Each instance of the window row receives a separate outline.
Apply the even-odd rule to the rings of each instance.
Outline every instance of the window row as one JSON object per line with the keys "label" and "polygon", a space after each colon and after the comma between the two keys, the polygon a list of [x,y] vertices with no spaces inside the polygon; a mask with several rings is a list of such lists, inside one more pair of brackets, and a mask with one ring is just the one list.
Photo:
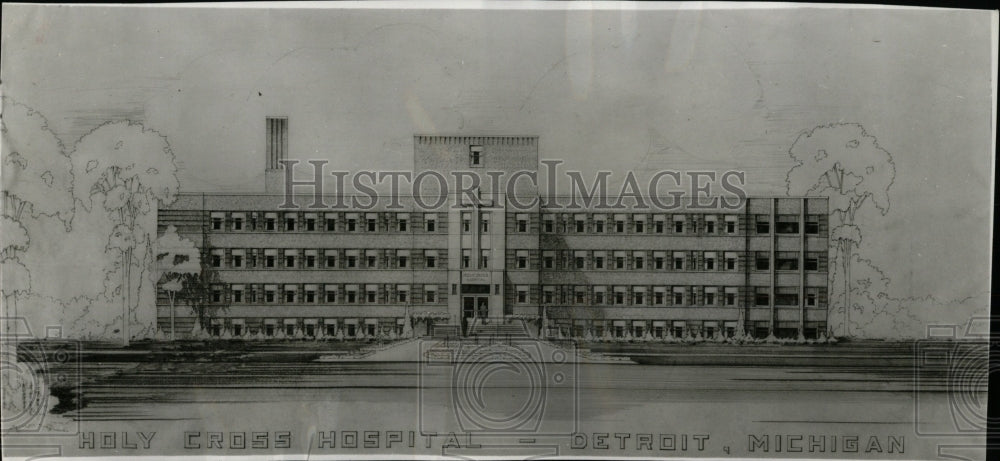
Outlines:
{"label": "window row", "polygon": [[[340,304],[348,305],[363,304],[438,304],[447,302],[447,294],[442,286],[433,284],[254,284],[211,284],[209,291],[208,301],[213,304]],[[161,293],[160,304],[169,303],[166,293]]]}
{"label": "window row", "polygon": [[[740,287],[694,286],[636,286],[544,285],[540,287],[531,285],[515,285],[511,301],[518,304],[567,305],[601,305],[687,307],[702,306],[710,307],[721,306],[735,307],[740,306],[770,306],[770,287],[751,287],[747,289]],[[799,291],[797,287],[777,287],[775,291],[774,306],[799,306]],[[806,287],[803,299],[804,305],[808,307],[826,307],[826,289],[821,287]]]}
{"label": "window row", "polygon": [[[698,213],[678,214],[651,214],[555,213],[542,213],[540,229],[532,214],[522,213],[515,215],[508,225],[508,230],[512,232],[575,233],[603,234],[607,233],[620,234],[682,234],[705,235],[741,235],[749,229],[756,234],[770,234],[771,215],[750,215],[752,222],[747,224],[745,215],[737,214],[726,214],[722,215]],[[798,234],[802,225],[801,231],[807,234],[817,235],[826,231],[827,219],[825,215],[807,215],[804,224],[800,223],[800,215],[775,215],[775,232],[779,234]]]}
{"label": "window row", "polygon": [[241,318],[224,319],[220,318],[213,318],[206,329],[209,336],[238,338],[255,336],[272,337],[319,337],[372,338],[383,336],[401,336],[405,329],[405,318],[373,318],[359,319],[355,318],[341,319],[332,318],[320,319],[297,319],[293,318],[277,319],[261,319],[249,322]]}
{"label": "window row", "polygon": [[444,249],[323,249],[226,249],[216,248],[209,251],[209,266],[215,268],[252,269],[258,268],[313,269],[325,268],[330,269],[407,269],[411,268],[424,269],[445,268],[448,251]]}
{"label": "window row", "polygon": [[424,232],[433,233],[444,232],[446,228],[444,221],[447,213],[428,213],[346,212],[211,212],[209,226],[212,231],[274,231],[297,232]]}
{"label": "window row", "polygon": [[[542,250],[540,260],[537,252],[529,250],[508,250],[508,269],[603,270],[652,270],[689,271],[742,271],[746,267],[748,256],[743,252],[713,251],[583,250]],[[799,270],[800,252],[776,252],[775,257],[775,270]],[[827,271],[827,254],[823,252],[807,252],[802,261],[802,267],[807,271]],[[752,270],[770,270],[770,252],[754,252]]]}

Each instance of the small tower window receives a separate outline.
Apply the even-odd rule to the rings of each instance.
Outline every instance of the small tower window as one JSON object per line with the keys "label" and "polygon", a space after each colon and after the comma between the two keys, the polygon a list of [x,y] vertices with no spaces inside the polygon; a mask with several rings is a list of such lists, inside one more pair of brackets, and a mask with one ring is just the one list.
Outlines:
{"label": "small tower window", "polygon": [[470,163],[470,167],[482,167],[483,146],[474,145],[470,147],[469,155]]}

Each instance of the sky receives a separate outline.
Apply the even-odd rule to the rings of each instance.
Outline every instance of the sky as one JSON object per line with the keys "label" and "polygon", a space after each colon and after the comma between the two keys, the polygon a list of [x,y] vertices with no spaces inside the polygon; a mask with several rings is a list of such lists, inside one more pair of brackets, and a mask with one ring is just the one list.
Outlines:
{"label": "sky", "polygon": [[831,123],[861,123],[893,157],[897,171],[887,216],[868,212],[862,250],[893,278],[893,296],[935,295],[944,300],[988,291],[992,185],[995,15],[975,11],[801,8],[774,10],[659,10],[631,5],[596,11],[196,8],[3,5],[2,93],[43,113],[68,147],[105,120],[137,120],[165,135],[178,160],[183,191],[262,191],[265,115],[288,115],[291,159],[328,159],[336,169],[411,169],[414,133],[539,135],[540,158],[563,159],[565,169],[650,172],[657,169],[745,171],[749,193],[784,196],[784,176],[793,164],[787,152],[800,132]]}

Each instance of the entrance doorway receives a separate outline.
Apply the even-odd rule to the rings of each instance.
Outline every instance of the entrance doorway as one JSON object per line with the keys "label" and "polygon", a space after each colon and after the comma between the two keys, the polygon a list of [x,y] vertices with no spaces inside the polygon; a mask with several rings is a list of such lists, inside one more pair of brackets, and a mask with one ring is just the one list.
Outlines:
{"label": "entrance doorway", "polygon": [[473,317],[482,319],[489,317],[489,296],[463,296],[463,318],[468,319]]}

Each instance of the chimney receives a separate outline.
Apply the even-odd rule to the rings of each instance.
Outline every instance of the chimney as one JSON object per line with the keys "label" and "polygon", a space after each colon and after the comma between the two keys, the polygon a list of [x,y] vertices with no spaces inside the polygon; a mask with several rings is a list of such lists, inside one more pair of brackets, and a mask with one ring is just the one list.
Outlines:
{"label": "chimney", "polygon": [[284,192],[284,173],[283,166],[279,161],[287,159],[288,135],[288,117],[266,117],[266,143],[265,147],[266,155],[265,184],[265,192],[268,194],[279,194]]}

